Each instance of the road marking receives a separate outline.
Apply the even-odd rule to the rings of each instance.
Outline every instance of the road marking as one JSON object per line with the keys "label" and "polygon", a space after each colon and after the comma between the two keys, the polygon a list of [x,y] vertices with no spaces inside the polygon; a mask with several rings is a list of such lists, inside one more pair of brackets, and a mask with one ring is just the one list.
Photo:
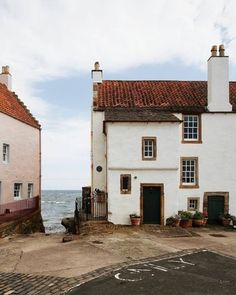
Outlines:
{"label": "road marking", "polygon": [[178,259],[181,261],[175,260],[168,260],[168,262],[181,263],[194,266],[196,265],[190,262],[185,261],[181,258]]}
{"label": "road marking", "polygon": [[136,273],[144,272],[148,272],[152,270],[146,269],[127,269],[128,271],[133,272],[138,272]]}
{"label": "road marking", "polygon": [[167,272],[168,270],[168,269],[162,266],[154,265],[156,264],[149,263],[148,265],[152,267],[153,269],[160,270],[160,271]]}
{"label": "road marking", "polygon": [[141,281],[142,279],[143,278],[135,279],[130,279],[124,278],[120,278],[121,273],[117,273],[114,277],[119,280],[123,281],[134,282]]}

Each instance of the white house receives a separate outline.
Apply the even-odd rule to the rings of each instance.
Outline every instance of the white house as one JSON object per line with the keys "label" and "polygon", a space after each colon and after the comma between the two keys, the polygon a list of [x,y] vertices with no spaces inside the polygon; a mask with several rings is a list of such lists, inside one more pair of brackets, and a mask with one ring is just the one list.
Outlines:
{"label": "white house", "polygon": [[11,76],[8,66],[2,68],[2,72],[0,75],[0,215],[8,212],[21,211],[27,209],[39,208],[41,189],[41,168],[40,135],[41,129],[38,122],[31,114],[23,103],[11,89]]}
{"label": "white house", "polygon": [[108,199],[108,220],[116,224],[129,224],[129,214],[136,213],[140,214],[143,223],[151,223],[164,224],[166,218],[181,210],[196,211],[196,210],[208,212],[209,218],[209,223],[217,223],[219,213],[227,213],[236,214],[236,141],[236,82],[229,82],[228,73],[228,57],[224,53],[224,46],[220,45],[218,51],[217,46],[212,46],[211,55],[208,61],[208,81],[117,81],[103,80],[99,64],[95,63],[95,68],[92,72],[93,84],[92,127],[91,135],[92,139],[91,155],[92,159],[92,192],[96,189],[106,192]]}

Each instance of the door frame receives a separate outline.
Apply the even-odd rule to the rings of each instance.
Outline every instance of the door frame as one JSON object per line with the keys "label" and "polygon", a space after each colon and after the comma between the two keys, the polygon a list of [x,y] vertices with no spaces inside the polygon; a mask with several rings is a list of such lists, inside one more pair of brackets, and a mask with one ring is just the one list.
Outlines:
{"label": "door frame", "polygon": [[143,195],[144,187],[160,187],[160,221],[161,221],[160,225],[164,225],[164,184],[160,183],[141,183],[140,188],[140,212],[141,222],[143,225]]}
{"label": "door frame", "polygon": [[229,212],[229,192],[221,192],[217,191],[219,192],[204,192],[203,203],[203,212],[208,212],[208,196],[223,196],[224,198],[224,214],[230,213]]}

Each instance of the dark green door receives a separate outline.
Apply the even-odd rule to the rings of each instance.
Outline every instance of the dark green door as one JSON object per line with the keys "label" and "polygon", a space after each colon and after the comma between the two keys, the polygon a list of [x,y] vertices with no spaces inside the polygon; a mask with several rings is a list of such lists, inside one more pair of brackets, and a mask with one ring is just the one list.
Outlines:
{"label": "dark green door", "polygon": [[143,187],[143,223],[150,224],[161,224],[161,187],[151,186]]}
{"label": "dark green door", "polygon": [[219,215],[224,214],[224,196],[219,196],[215,195],[213,196],[208,196],[208,223],[211,224],[220,224]]}

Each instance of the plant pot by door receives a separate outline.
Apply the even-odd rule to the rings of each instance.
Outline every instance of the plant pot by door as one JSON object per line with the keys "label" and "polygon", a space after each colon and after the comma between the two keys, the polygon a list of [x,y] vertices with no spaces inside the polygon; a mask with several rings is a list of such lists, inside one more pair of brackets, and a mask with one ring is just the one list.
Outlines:
{"label": "plant pot by door", "polygon": [[193,219],[193,226],[196,227],[200,227],[204,225],[204,219]]}
{"label": "plant pot by door", "polygon": [[133,226],[139,226],[140,224],[140,217],[130,217],[132,227]]}
{"label": "plant pot by door", "polygon": [[180,220],[180,226],[184,228],[191,227],[192,225],[192,219],[187,219],[189,220],[182,219],[184,220]]}

